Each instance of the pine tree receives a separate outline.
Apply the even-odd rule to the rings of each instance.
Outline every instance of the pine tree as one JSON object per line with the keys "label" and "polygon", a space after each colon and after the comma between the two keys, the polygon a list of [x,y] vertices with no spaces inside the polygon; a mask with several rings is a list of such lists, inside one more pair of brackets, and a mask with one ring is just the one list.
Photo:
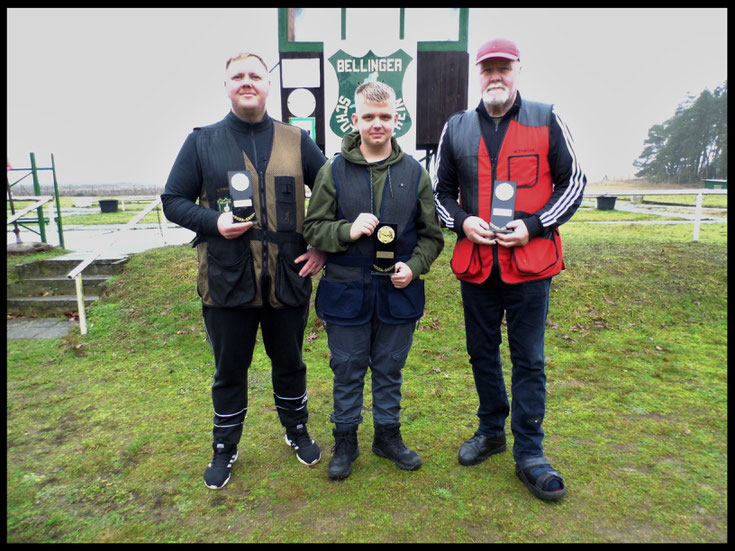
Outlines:
{"label": "pine tree", "polygon": [[691,182],[707,178],[727,179],[727,80],[713,92],[705,89],[697,98],[690,96],[678,106],[673,117],[663,123],[652,126],[644,143],[644,150],[633,165],[640,169],[635,176],[659,182],[664,182],[673,180]]}

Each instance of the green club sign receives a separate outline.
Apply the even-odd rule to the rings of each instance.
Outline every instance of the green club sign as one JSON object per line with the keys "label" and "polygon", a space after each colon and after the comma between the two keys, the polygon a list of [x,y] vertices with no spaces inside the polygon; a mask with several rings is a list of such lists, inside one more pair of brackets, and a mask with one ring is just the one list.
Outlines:
{"label": "green club sign", "polygon": [[337,103],[331,115],[329,124],[331,129],[340,138],[353,129],[352,122],[352,115],[354,111],[354,92],[361,83],[373,81],[380,81],[392,87],[396,94],[396,107],[398,114],[398,122],[396,126],[394,136],[399,137],[403,135],[411,128],[412,120],[403,100],[403,81],[407,66],[414,59],[401,49],[385,57],[379,57],[371,49],[364,57],[356,58],[340,49],[328,59],[336,71],[339,87],[339,93]]}

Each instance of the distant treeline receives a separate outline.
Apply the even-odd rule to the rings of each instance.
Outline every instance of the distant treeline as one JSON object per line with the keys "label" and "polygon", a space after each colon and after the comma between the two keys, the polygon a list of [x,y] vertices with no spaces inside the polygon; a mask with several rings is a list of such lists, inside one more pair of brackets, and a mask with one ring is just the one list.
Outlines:
{"label": "distant treeline", "polygon": [[[59,193],[63,196],[89,196],[156,195],[162,193],[163,189],[152,184],[126,183],[74,184],[59,183]],[[20,182],[12,187],[13,196],[31,196],[35,195],[32,182]],[[53,195],[53,184],[40,184],[41,195]]]}

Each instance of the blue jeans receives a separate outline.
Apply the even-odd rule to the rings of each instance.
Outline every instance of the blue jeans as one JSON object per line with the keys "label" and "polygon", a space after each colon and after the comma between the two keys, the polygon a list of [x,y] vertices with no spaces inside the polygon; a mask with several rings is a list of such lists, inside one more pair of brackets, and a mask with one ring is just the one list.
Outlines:
{"label": "blue jeans", "polygon": [[[478,416],[479,424],[478,433],[491,437],[502,436],[509,409],[511,416],[511,429],[514,437],[513,454],[516,463],[543,456],[543,433],[542,424],[545,412],[546,378],[544,367],[544,339],[551,278],[510,285],[502,282],[495,268],[490,277],[481,284],[461,283],[466,332],[466,343],[479,400]],[[512,367],[511,379],[512,408],[510,409],[502,369],[500,352],[501,338],[501,323],[505,314]]]}
{"label": "blue jeans", "polygon": [[334,408],[330,420],[336,424],[359,425],[362,421],[364,379],[369,366],[371,370],[373,421],[374,425],[390,425],[399,423],[401,404],[402,371],[411,347],[416,323],[412,322],[398,325],[384,324],[374,315],[371,322],[357,326],[341,326],[330,322],[325,323],[331,355],[330,366],[334,374],[333,385]]}

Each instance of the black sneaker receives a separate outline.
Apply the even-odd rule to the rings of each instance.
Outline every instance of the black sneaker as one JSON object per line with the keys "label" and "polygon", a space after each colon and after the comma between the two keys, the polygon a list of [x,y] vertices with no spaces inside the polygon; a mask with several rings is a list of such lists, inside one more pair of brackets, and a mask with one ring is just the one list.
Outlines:
{"label": "black sneaker", "polygon": [[305,465],[315,465],[321,458],[321,450],[314,440],[310,438],[305,425],[301,424],[292,429],[287,429],[285,436],[285,442],[290,446],[295,449],[298,460]]}
{"label": "black sneaker", "polygon": [[206,486],[211,489],[220,489],[226,485],[231,476],[231,470],[233,463],[237,460],[238,456],[237,447],[234,445],[227,445],[223,443],[218,443],[213,446],[214,452],[212,461],[208,465],[204,473],[204,481]]}

